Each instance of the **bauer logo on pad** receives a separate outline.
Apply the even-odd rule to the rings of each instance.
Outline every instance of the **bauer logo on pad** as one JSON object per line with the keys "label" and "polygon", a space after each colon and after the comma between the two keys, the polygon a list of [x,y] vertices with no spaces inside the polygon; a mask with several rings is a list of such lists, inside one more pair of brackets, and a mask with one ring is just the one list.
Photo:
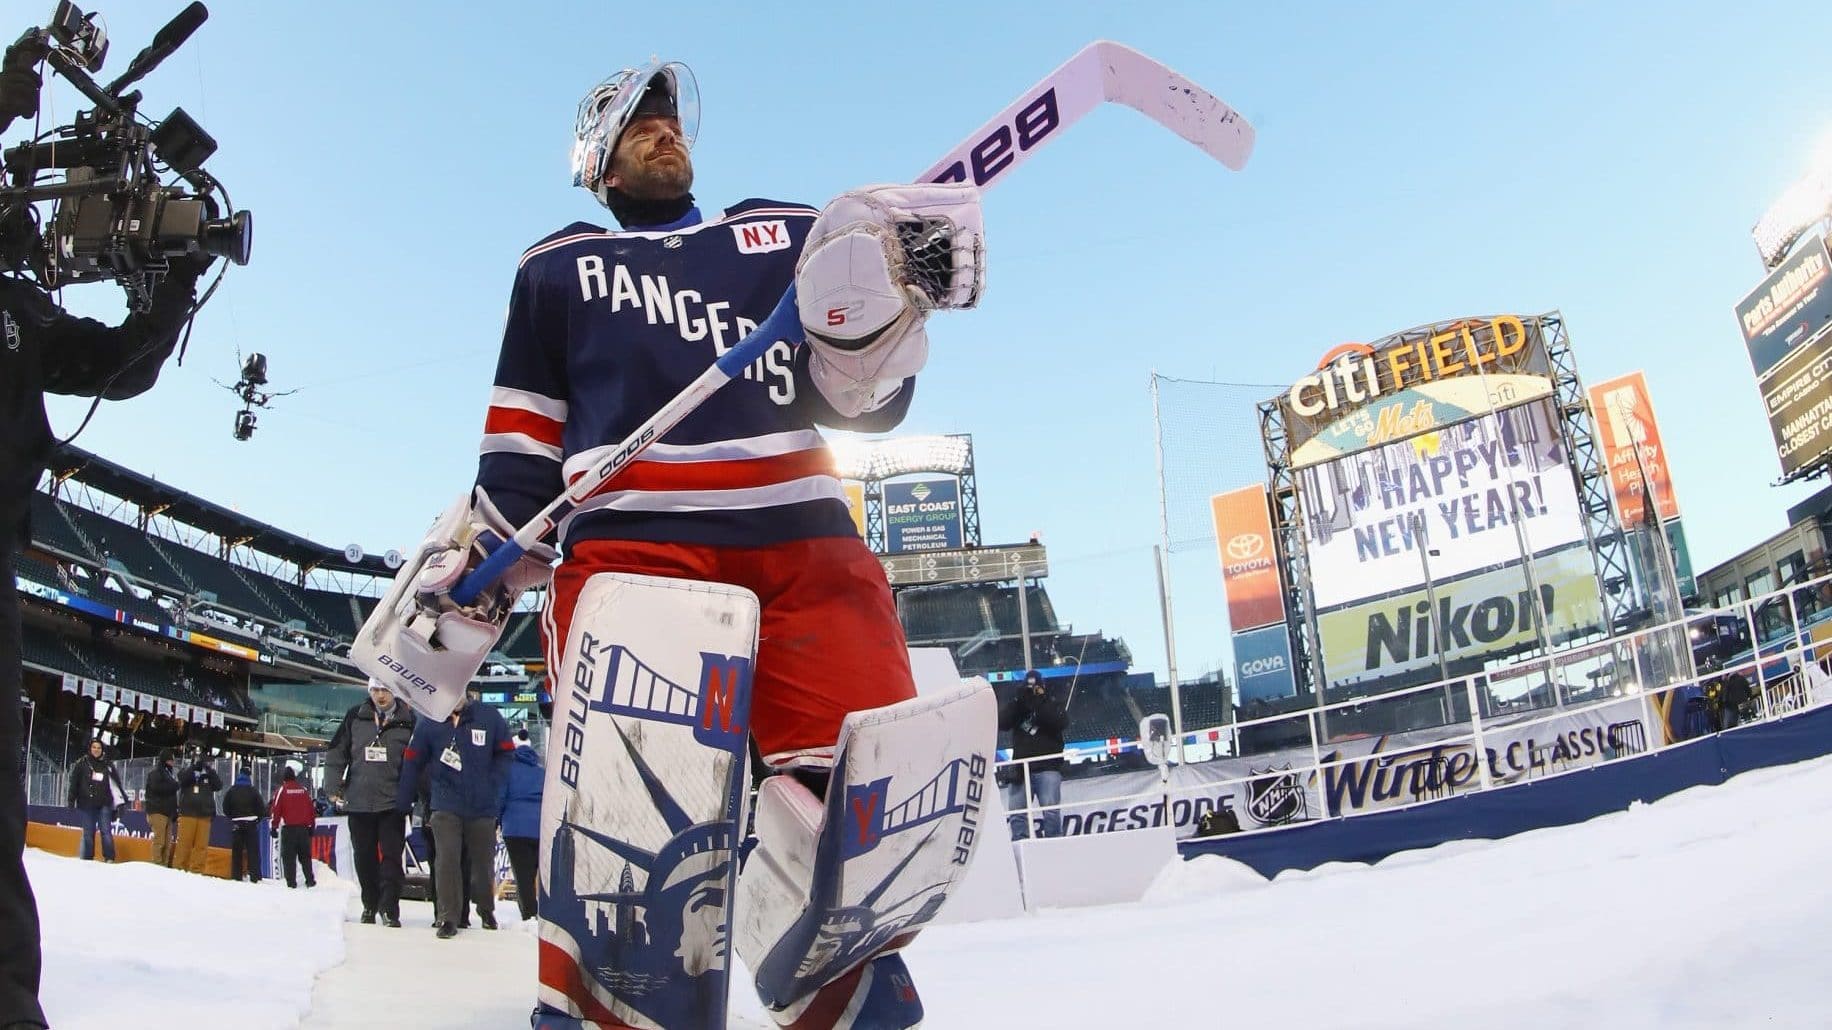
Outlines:
{"label": "bauer logo on pad", "polygon": [[786,221],[778,220],[751,222],[731,226],[740,253],[759,254],[788,249],[792,242]]}

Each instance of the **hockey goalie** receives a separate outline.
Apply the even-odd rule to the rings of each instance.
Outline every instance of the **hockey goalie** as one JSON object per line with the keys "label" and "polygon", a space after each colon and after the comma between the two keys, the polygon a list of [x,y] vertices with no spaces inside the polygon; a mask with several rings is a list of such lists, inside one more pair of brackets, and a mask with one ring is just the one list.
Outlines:
{"label": "hockey goalie", "polygon": [[[984,284],[979,192],[970,185],[875,186],[843,194],[822,208],[753,198],[706,217],[691,194],[699,94],[684,64],[657,62],[607,78],[583,100],[575,129],[572,179],[611,211],[616,228],[574,222],[523,253],[512,291],[474,488],[440,518],[360,635],[353,657],[422,712],[441,719],[491,647],[524,590],[548,584],[542,628],[554,706],[542,824],[538,1027],[724,1027],[734,946],[776,1023],[797,1029],[918,1027],[923,1010],[901,951],[935,916],[973,858],[996,732],[991,691],[967,688],[916,699],[904,638],[882,568],[857,535],[819,425],[883,432],[903,420],[927,355],[926,319],[933,310],[973,307]],[[616,446],[759,323],[793,283],[804,340],[778,340],[743,374],[631,459]],[[621,470],[557,524],[556,549],[533,549],[469,605],[451,597],[463,576],[574,480],[609,461]],[[753,746],[762,764],[751,849],[740,873]]]}

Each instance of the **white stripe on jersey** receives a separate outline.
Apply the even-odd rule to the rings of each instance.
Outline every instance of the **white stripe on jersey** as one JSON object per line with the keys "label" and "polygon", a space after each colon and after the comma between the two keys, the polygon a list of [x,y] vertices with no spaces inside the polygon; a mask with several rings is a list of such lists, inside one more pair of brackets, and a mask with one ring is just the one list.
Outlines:
{"label": "white stripe on jersey", "polygon": [[[657,442],[642,452],[636,460],[675,463],[732,460],[772,457],[824,447],[826,442],[817,430],[805,429],[702,444],[673,444]],[[617,449],[615,444],[591,448],[566,458],[562,471],[565,478],[570,481],[575,474],[589,470]]]}
{"label": "white stripe on jersey", "polygon": [[525,410],[561,422],[567,421],[568,405],[565,400],[553,398],[529,391],[497,386],[492,388],[490,406]]}
{"label": "white stripe on jersey", "polygon": [[844,501],[844,493],[837,478],[829,475],[815,475],[764,486],[721,490],[679,491],[613,491],[587,500],[561,521],[558,534],[564,540],[574,519],[587,512],[607,509],[659,513],[684,513],[765,508],[825,499]]}
{"label": "white stripe on jersey", "polygon": [[521,433],[502,433],[482,436],[480,454],[495,453],[514,453],[546,458],[556,462],[561,461],[562,453],[560,446],[547,444]]}

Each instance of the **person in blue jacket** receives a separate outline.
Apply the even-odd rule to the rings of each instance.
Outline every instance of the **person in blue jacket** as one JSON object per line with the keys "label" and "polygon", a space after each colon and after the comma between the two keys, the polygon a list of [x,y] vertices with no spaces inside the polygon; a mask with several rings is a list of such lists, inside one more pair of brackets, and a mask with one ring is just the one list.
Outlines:
{"label": "person in blue jacket", "polygon": [[495,709],[481,703],[474,689],[448,718],[436,721],[420,717],[404,755],[397,794],[398,811],[411,811],[421,766],[429,770],[430,814],[427,822],[436,843],[434,875],[437,886],[435,921],[438,938],[455,937],[464,895],[462,865],[467,852],[470,857],[470,893],[484,929],[494,930],[494,851],[500,802],[515,748],[507,724]]}
{"label": "person in blue jacket", "polygon": [[500,812],[500,826],[516,887],[516,894],[521,916],[525,920],[535,919],[537,912],[537,875],[539,852],[540,815],[546,771],[526,729],[520,729],[514,736],[514,755],[505,784]]}

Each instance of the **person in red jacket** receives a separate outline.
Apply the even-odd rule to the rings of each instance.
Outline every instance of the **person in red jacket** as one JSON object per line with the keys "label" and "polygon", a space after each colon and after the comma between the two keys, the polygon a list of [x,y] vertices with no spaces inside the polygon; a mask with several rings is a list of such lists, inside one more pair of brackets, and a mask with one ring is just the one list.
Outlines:
{"label": "person in red jacket", "polygon": [[303,866],[305,884],[309,888],[315,887],[311,848],[316,816],[316,811],[311,792],[298,782],[295,770],[289,766],[284,769],[282,782],[270,806],[275,835],[279,838],[283,873],[288,888],[296,888],[296,866]]}

